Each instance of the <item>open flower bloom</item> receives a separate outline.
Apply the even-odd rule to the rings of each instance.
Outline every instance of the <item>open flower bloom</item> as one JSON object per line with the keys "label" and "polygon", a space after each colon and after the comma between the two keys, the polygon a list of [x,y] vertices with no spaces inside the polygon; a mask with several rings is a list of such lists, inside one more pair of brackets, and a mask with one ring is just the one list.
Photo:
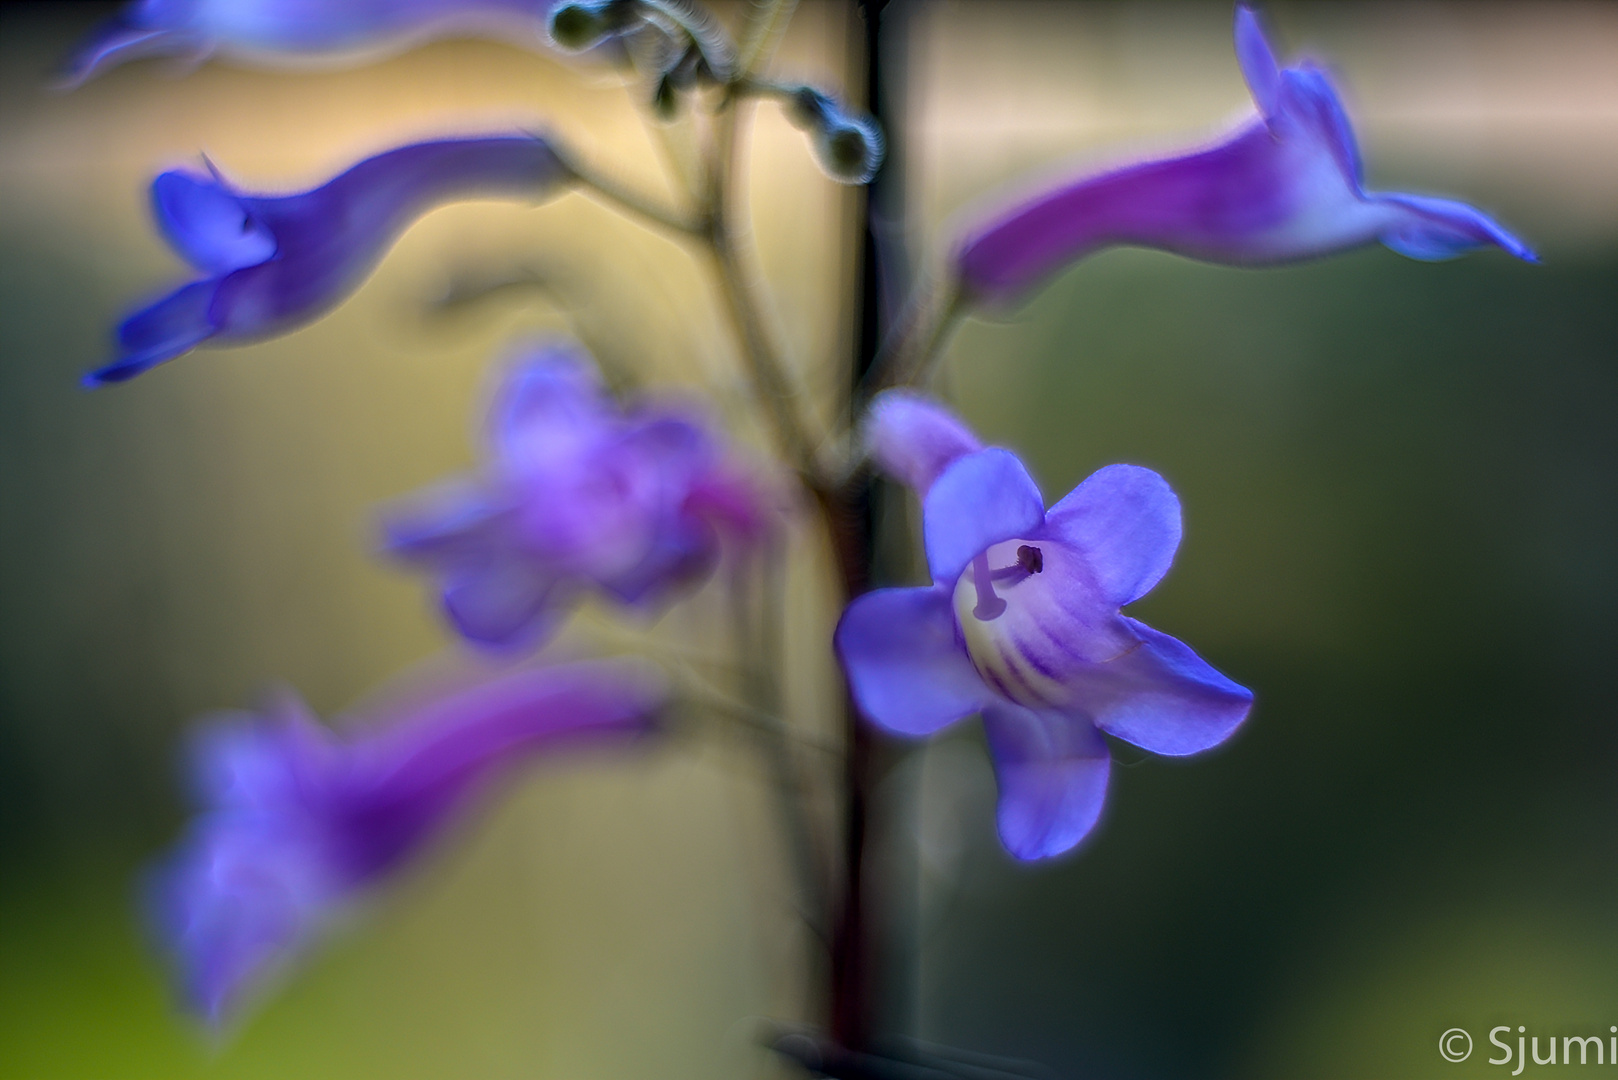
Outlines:
{"label": "open flower bloom", "polygon": [[665,693],[656,674],[637,662],[601,662],[519,671],[424,705],[381,732],[343,741],[314,719],[305,705],[288,691],[263,713],[226,715],[198,732],[192,766],[203,809],[179,847],[150,877],[149,908],[156,934],[177,967],[185,1006],[213,1024],[225,1019],[251,988],[312,940],[342,903],[391,874],[414,857],[438,829],[502,773],[524,758],[565,747],[623,741],[650,730]]}
{"label": "open flower bloom", "polygon": [[249,196],[238,193],[219,176],[171,170],[155,178],[151,193],[156,222],[174,249],[204,276],[127,318],[118,330],[121,358],[85,377],[87,386],[122,381],[204,344],[240,344],[289,332],[325,314],[358,288],[402,230],[427,211],[454,200],[496,196],[538,199],[556,190],[569,175],[547,142],[532,135],[431,141],[408,145],[368,158],[315,190],[283,196]]}
{"label": "open flower bloom", "polygon": [[1074,182],[1011,209],[966,239],[954,256],[960,280],[968,297],[988,303],[1013,303],[1062,267],[1108,246],[1133,245],[1156,248],[1216,263],[1257,266],[1324,256],[1377,241],[1416,260],[1439,260],[1492,244],[1524,260],[1536,261],[1532,251],[1482,212],[1462,203],[1416,195],[1366,192],[1354,132],[1326,73],[1310,62],[1280,69],[1253,10],[1238,7],[1235,26],[1236,54],[1260,116],[1217,144],[1166,159],[1147,161]]}
{"label": "open flower bloom", "polygon": [[127,5],[83,42],[67,67],[66,84],[76,86],[110,68],[132,60],[158,56],[178,57],[196,64],[217,53],[255,65],[278,66],[322,60],[336,62],[379,58],[440,37],[487,37],[518,42],[540,43],[552,0],[141,0]]}
{"label": "open flower bloom", "polygon": [[1152,588],[1169,568],[1181,535],[1179,501],[1163,479],[1150,469],[1118,464],[1097,471],[1049,510],[1021,462],[1007,450],[981,447],[971,433],[939,407],[892,390],[873,405],[871,440],[876,461],[923,495],[924,537],[932,586],[876,590],[852,601],[836,630],[835,645],[861,711],[880,727],[904,736],[926,736],[957,720],[981,711],[999,787],[998,826],[1003,844],[1025,861],[1059,855],[1075,845],[1094,827],[1103,805],[1111,764],[1103,731],[1155,753],[1186,756],[1224,741],[1247,716],[1253,695],[1209,666],[1182,643],[1119,612]]}
{"label": "open flower bloom", "polygon": [[487,464],[480,474],[435,488],[384,515],[384,530],[389,553],[437,574],[446,612],[463,637],[488,646],[523,646],[543,640],[584,592],[594,590],[627,605],[653,610],[712,572],[725,538],[745,544],[761,540],[771,526],[759,490],[725,455],[705,426],[678,411],[649,404],[623,410],[606,393],[592,364],[571,346],[551,343],[520,353],[497,392],[487,426]]}

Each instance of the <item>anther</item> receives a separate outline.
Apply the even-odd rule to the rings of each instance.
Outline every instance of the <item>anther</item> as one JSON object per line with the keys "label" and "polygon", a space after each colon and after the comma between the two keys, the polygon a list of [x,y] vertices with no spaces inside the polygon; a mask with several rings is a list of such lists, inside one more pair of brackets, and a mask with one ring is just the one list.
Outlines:
{"label": "anther", "polygon": [[1042,550],[1038,547],[1027,545],[1020,545],[1017,550],[1017,563],[1022,569],[1031,574],[1040,574],[1043,569],[1043,559]]}

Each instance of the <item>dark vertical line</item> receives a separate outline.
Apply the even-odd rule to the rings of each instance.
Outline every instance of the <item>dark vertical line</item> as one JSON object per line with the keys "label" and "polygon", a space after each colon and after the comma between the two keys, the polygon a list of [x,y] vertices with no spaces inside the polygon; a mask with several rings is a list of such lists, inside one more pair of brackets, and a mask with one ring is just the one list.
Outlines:
{"label": "dark vertical line", "polygon": [[[865,863],[871,825],[870,791],[877,772],[878,743],[849,700],[845,705],[846,740],[843,857],[843,895],[832,941],[829,1016],[831,1038],[844,1047],[860,1051],[870,1044],[877,1005],[879,969],[883,955],[873,933],[880,924]],[[856,391],[876,355],[886,326],[886,313],[894,267],[885,263],[884,222],[898,220],[898,146],[888,102],[891,73],[885,71],[884,39],[891,50],[893,9],[888,0],[857,0],[863,31],[867,108],[888,138],[888,158],[867,189],[866,211],[860,232],[858,334],[849,385]],[[862,482],[842,493],[844,549],[840,558],[847,597],[854,597],[869,587],[873,550],[873,498],[870,483]]]}

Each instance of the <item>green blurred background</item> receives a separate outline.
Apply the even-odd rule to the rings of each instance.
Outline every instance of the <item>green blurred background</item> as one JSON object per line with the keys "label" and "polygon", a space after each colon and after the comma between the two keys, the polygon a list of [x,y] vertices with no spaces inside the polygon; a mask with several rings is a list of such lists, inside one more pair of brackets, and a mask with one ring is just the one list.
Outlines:
{"label": "green blurred background", "polygon": [[[1122,753],[1105,825],[1074,859],[1032,869],[1011,863],[992,840],[992,780],[969,725],[906,760],[880,792],[889,845],[877,853],[898,894],[894,933],[919,975],[892,980],[887,1025],[931,1040],[1043,1061],[1068,1077],[1408,1078],[1489,1075],[1487,1029],[1506,1023],[1542,1036],[1605,1033],[1618,1019],[1618,434],[1618,10],[1609,5],[1272,5],[1281,41],[1331,58],[1349,88],[1374,184],[1477,200],[1540,247],[1542,267],[1488,253],[1434,267],[1374,249],[1295,269],[1243,273],[1127,250],[1090,259],[1004,321],[968,323],[951,348],[940,385],[986,437],[1022,450],[1051,498],[1113,460],[1160,469],[1185,501],[1186,538],[1174,571],[1134,614],[1184,639],[1259,696],[1248,727],[1221,751],[1184,763]],[[194,355],[109,391],[77,390],[124,309],[181,274],[147,222],[143,182],[204,150],[245,187],[294,188],[404,138],[545,124],[611,167],[650,178],[655,152],[614,76],[490,44],[444,43],[361,70],[296,76],[208,66],[182,79],[136,64],[64,97],[40,89],[52,65],[106,5],[8,5],[0,25],[0,982],[0,1077],[688,1077],[768,1073],[745,1017],[800,1014],[805,940],[792,917],[758,769],[725,739],[675,744],[635,760],[544,766],[317,955],[221,1045],[174,1017],[131,913],[134,875],[184,820],[174,748],[189,719],[284,677],[330,714],[448,645],[417,584],[371,557],[370,509],[473,460],[469,436],[490,355],[519,331],[577,333],[617,377],[734,395],[736,368],[710,295],[687,255],[574,195],[538,209],[479,203],[429,214],[354,299],[315,327],[254,348]],[[1215,130],[1244,104],[1224,5],[989,3],[911,4],[904,37],[902,154],[912,242],[924,264],[998,186],[1026,172],[1057,173]],[[850,352],[846,226],[854,204],[809,165],[799,135],[765,106],[754,142],[755,222],[778,325],[807,381],[826,398]],[[803,4],[780,69],[846,87],[850,18],[841,4]],[[823,609],[795,626],[794,714],[807,726],[831,697]],[[702,642],[722,601],[708,591],[665,617],[656,634]],[[1438,1058],[1440,1032],[1467,1028],[1479,1047],[1464,1065]],[[509,280],[484,300],[441,300]]]}

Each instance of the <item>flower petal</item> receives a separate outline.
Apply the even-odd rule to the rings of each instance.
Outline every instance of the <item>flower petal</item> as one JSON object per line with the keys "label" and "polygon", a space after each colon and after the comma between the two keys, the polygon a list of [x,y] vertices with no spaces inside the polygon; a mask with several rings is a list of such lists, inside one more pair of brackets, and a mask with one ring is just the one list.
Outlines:
{"label": "flower petal", "polygon": [[834,634],[834,644],[856,701],[867,718],[893,733],[911,736],[927,735],[974,712],[992,698],[957,639],[949,595],[945,590],[926,588],[881,589],[854,599],[843,615]]}
{"label": "flower petal", "polygon": [[1050,858],[1072,849],[1094,828],[1104,804],[1111,761],[1106,741],[1082,718],[1026,709],[1006,702],[984,708],[984,726],[999,788],[997,817],[1000,839],[1010,854],[1024,860]]}
{"label": "flower petal", "polygon": [[219,329],[212,310],[217,288],[217,279],[208,279],[185,286],[154,304],[128,317],[119,328],[118,335],[123,354],[119,360],[84,375],[83,384],[88,387],[125,381],[155,366],[186,353],[216,335]]}
{"label": "flower petal", "polygon": [[929,489],[923,503],[924,539],[933,582],[952,586],[966,565],[978,554],[996,542],[1032,534],[1044,521],[1044,503],[1038,488],[1019,459],[1009,451],[993,447],[963,456],[946,468]]}
{"label": "flower petal", "polygon": [[160,173],[151,186],[153,210],[158,226],[175,250],[201,271],[214,275],[261,263],[276,254],[276,242],[270,231],[254,218],[243,201],[217,180],[206,180],[181,171]]}
{"label": "flower petal", "polygon": [[570,607],[576,590],[549,573],[546,566],[526,561],[514,553],[499,551],[449,570],[445,575],[442,599],[444,610],[462,636],[476,644],[502,648],[526,646],[549,636]]}
{"label": "flower petal", "polygon": [[1393,211],[1392,222],[1380,236],[1381,242],[1392,250],[1411,258],[1428,261],[1449,259],[1480,247],[1496,246],[1524,261],[1539,262],[1538,257],[1526,244],[1476,208],[1457,201],[1406,194],[1388,193],[1371,195],[1371,201]]}
{"label": "flower petal", "polygon": [[1078,549],[1087,562],[1098,587],[1114,607],[1126,606],[1150,590],[1170,568],[1182,534],[1179,498],[1159,474],[1144,467],[1120,464],[1099,469],[1050,509],[1046,516],[1046,532]]}
{"label": "flower petal", "polygon": [[227,1019],[246,993],[307,946],[326,921],[345,888],[325,858],[325,836],[312,823],[293,816],[213,814],[199,820],[177,850],[148,876],[145,893],[148,920],[176,969],[184,1005],[215,1027]]}
{"label": "flower petal", "polygon": [[[1357,197],[1362,194],[1363,166],[1356,137],[1339,95],[1324,71],[1309,62],[1282,71],[1276,115],[1270,122],[1278,138],[1303,146],[1324,148],[1335,163],[1338,174],[1320,186],[1330,193],[1318,200],[1321,205],[1331,205],[1340,188]],[[1294,169],[1301,179],[1309,170],[1295,162]],[[1299,208],[1306,214],[1312,208],[1306,199]]]}
{"label": "flower petal", "polygon": [[1141,647],[1093,670],[1074,705],[1089,715],[1100,729],[1154,753],[1176,757],[1200,752],[1223,742],[1249,716],[1253,694],[1215,670],[1182,642],[1125,616],[1123,621],[1141,638]]}
{"label": "flower petal", "polygon": [[981,449],[983,445],[962,422],[941,406],[917,394],[901,390],[889,390],[877,396],[870,406],[867,434],[871,455],[879,467],[924,496],[943,470],[963,456]]}
{"label": "flower petal", "polygon": [[1239,65],[1254,101],[1262,115],[1268,120],[1276,111],[1280,90],[1280,69],[1276,56],[1265,35],[1256,13],[1244,4],[1237,7],[1235,23],[1235,49]]}

